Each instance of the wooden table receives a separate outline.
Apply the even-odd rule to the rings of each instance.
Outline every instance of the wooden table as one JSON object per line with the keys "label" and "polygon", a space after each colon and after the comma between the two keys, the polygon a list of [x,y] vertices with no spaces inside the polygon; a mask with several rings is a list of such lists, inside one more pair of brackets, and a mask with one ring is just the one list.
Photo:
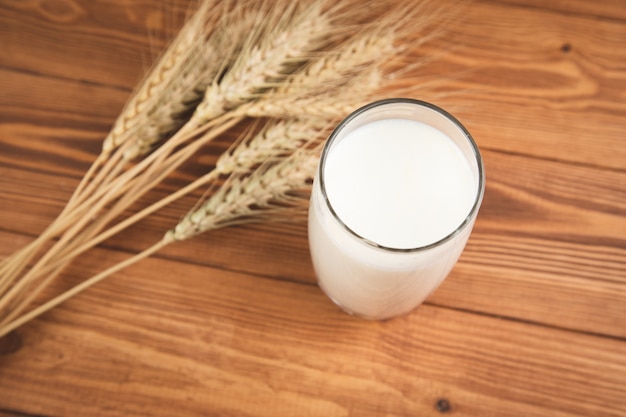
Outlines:
{"label": "wooden table", "polygon": [[[230,227],[172,246],[108,279],[15,331],[0,343],[0,416],[437,416],[626,416],[626,10],[623,0],[544,2],[537,0],[474,1],[462,21],[447,32],[455,47],[434,65],[456,93],[435,102],[453,111],[472,132],[484,156],[488,180],[485,198],[473,234],[458,265],[438,291],[410,315],[384,322],[363,321],[341,312],[317,288],[308,252],[305,224]],[[162,25],[166,13],[180,20],[187,1],[127,0],[5,0],[0,3],[0,253],[4,256],[35,238],[58,213],[100,148],[100,143],[165,36]],[[95,267],[116,262],[152,243],[187,210],[184,200],[79,258],[64,274],[68,282],[94,273]]]}

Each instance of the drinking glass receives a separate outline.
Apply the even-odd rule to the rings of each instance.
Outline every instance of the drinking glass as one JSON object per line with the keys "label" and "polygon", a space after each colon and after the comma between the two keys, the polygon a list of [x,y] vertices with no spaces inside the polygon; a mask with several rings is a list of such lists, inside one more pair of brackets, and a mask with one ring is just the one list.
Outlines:
{"label": "drinking glass", "polygon": [[[380,320],[406,314],[422,303],[443,281],[457,262],[472,231],[485,189],[485,173],[479,149],[470,134],[454,116],[432,104],[414,99],[394,98],[371,103],[353,112],[336,127],[324,146],[312,190],[308,219],[308,233],[311,256],[318,283],[323,292],[344,311],[362,318]],[[378,133],[385,137],[385,123],[418,122],[439,132],[439,140],[451,141],[456,152],[460,152],[461,162],[468,164],[468,174],[473,177],[467,209],[458,223],[449,225],[449,232],[411,247],[382,243],[358,231],[346,221],[355,213],[338,213],[337,207],[342,195],[330,196],[328,190],[337,177],[330,177],[327,165],[343,141],[352,134],[378,124]],[[411,228],[413,221],[422,220],[428,225],[436,225],[441,220],[437,218],[438,207],[427,207],[427,200],[424,210],[400,219],[401,227]],[[446,171],[442,172],[433,164],[435,171],[419,173],[430,183],[430,189],[445,191],[448,181]],[[407,197],[404,193],[385,193],[380,199],[398,199],[398,201],[385,201],[388,207],[397,207]],[[407,176],[399,175],[391,180],[396,188],[407,187],[407,193],[413,192]],[[388,170],[395,162],[387,160],[369,164],[370,169]],[[373,225],[394,214],[383,212],[367,220]],[[402,155],[410,158],[419,154],[412,144]],[[347,170],[346,175],[364,175],[356,170]],[[458,204],[452,192],[450,202],[441,206]],[[346,157],[358,159],[360,154],[355,152]],[[376,195],[370,195],[372,203],[378,201]],[[388,135],[401,133],[402,129],[396,129]],[[361,211],[363,206],[354,206],[353,211]],[[419,141],[424,139],[416,135],[412,140]],[[433,218],[424,219],[426,212]],[[347,161],[359,166],[358,161]],[[351,202],[342,202],[349,207]],[[419,194],[412,197],[419,199]]]}

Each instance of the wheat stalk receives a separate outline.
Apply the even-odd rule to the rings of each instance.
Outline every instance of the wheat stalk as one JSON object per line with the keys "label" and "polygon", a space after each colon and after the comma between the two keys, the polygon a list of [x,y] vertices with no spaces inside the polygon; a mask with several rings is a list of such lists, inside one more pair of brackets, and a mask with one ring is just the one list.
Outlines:
{"label": "wheat stalk", "polygon": [[317,166],[319,154],[319,146],[311,149],[301,149],[273,165],[259,167],[246,177],[233,176],[226,186],[222,187],[197,210],[189,214],[173,229],[167,232],[161,240],[145,250],[95,275],[16,319],[13,315],[0,326],[0,337],[60,304],[109,276],[155,253],[173,242],[190,238],[200,233],[235,224],[248,223],[256,221],[285,220],[290,217],[284,215],[287,211],[304,207],[308,200],[307,194]]}
{"label": "wheat stalk", "polygon": [[[152,188],[177,165],[177,161],[186,160],[186,156],[181,157],[176,155],[190,153],[184,149],[158,164],[151,165],[160,168],[160,171],[152,171],[142,178],[150,179],[152,183],[140,182],[136,183],[124,194],[133,196],[130,202],[123,201],[108,210],[104,217],[99,219],[99,225],[84,238],[75,242],[68,242],[74,235],[70,233],[63,236],[61,241],[51,248],[41,260],[24,276],[22,280],[0,299],[0,311],[10,306],[11,313],[2,318],[2,324],[7,323],[23,311],[36,296],[41,293],[71,259],[162,207],[205,184],[209,183],[218,176],[250,171],[260,163],[267,162],[272,154],[276,159],[315,140],[319,140],[322,130],[320,121],[311,119],[306,121],[294,120],[284,122],[272,123],[249,140],[242,139],[232,149],[221,156],[215,169],[177,192],[157,202],[97,236],[97,232],[114,217],[129,206],[144,190]],[[101,207],[96,206],[70,230],[81,230],[87,219],[99,211]],[[209,140],[217,133],[214,129],[206,134],[204,140]],[[202,143],[202,138],[193,143],[196,147]]]}
{"label": "wheat stalk", "polygon": [[[110,227],[104,232],[90,238],[90,240],[79,245],[65,245],[60,257],[57,262],[62,264],[109,238],[163,207],[199,188],[212,182],[220,176],[226,176],[251,172],[256,167],[263,163],[279,160],[299,149],[322,139],[329,126],[327,121],[309,118],[272,121],[254,135],[244,134],[226,151],[218,158],[215,168],[186,186],[172,193],[115,225]],[[52,264],[38,272],[43,275],[48,275],[58,265]],[[153,178],[157,183],[160,178]]]}
{"label": "wheat stalk", "polygon": [[[60,272],[59,264],[63,265],[69,261],[66,253],[72,250],[83,242],[90,239],[117,215],[126,209],[139,198],[162,181],[165,177],[185,161],[206,141],[210,140],[234,125],[237,120],[231,118],[206,134],[200,139],[173,153],[163,152],[158,155],[154,154],[116,180],[113,185],[113,192],[105,193],[105,198],[97,199],[86,213],[77,219],[61,237],[37,262],[34,266],[0,297],[0,312],[7,311],[7,306],[14,306],[1,322],[3,325],[26,308],[29,301],[38,295],[55,278],[57,274],[49,274],[42,277],[42,273],[52,269]],[[123,197],[103,215],[97,216],[101,209],[119,196]],[[139,167],[145,169],[135,178],[126,178],[129,174],[134,174]],[[169,143],[161,150],[171,151],[175,148],[174,144]],[[86,227],[93,218],[97,219],[92,228]],[[127,227],[130,223],[124,223]]]}
{"label": "wheat stalk", "polygon": [[[207,0],[202,3],[194,15],[183,27],[176,38],[131,97],[103,144],[103,150],[79,184],[63,211],[47,229],[33,242],[3,261],[0,271],[0,294],[4,294],[17,280],[28,264],[48,241],[66,230],[76,222],[72,219],[89,217],[87,213],[95,214],[92,209],[95,204],[102,207],[122,193],[108,193],[114,189],[125,190],[119,184],[130,180],[132,176],[125,175],[120,178],[128,160],[145,153],[157,142],[166,136],[183,122],[181,115],[193,108],[202,96],[207,85],[230,60],[229,56],[235,56],[237,43],[230,39],[239,39],[246,29],[246,20],[239,19],[246,4],[238,3],[229,9]],[[97,233],[96,229],[92,228],[91,234]],[[77,233],[70,233],[68,240]],[[107,223],[100,222],[101,227]]]}

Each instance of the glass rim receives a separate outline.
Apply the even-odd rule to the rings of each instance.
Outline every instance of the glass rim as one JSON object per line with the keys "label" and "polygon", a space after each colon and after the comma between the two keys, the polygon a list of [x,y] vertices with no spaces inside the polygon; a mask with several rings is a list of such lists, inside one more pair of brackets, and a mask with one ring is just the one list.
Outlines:
{"label": "glass rim", "polygon": [[[333,217],[349,234],[370,246],[385,251],[403,253],[410,253],[423,251],[437,247],[449,241],[462,232],[472,221],[475,217],[483,199],[485,187],[485,178],[483,160],[478,147],[472,136],[459,120],[445,110],[431,103],[411,98],[389,98],[372,102],[361,107],[351,113],[336,126],[329,136],[322,150],[318,167],[318,174],[321,192],[326,205]],[[398,248],[382,245],[357,233],[343,222],[334,210],[326,191],[324,175],[324,170],[327,154],[341,131],[358,116],[372,109],[393,104],[407,104],[426,108],[440,114],[458,128],[462,133],[465,139],[469,144],[475,158],[478,172],[478,183],[474,202],[468,214],[464,219],[451,233],[432,243],[411,248]]]}

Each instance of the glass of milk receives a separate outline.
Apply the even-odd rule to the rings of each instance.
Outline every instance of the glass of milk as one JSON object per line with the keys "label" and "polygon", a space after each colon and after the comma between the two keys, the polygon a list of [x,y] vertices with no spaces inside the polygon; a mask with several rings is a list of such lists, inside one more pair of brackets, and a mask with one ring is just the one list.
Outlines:
{"label": "glass of milk", "polygon": [[442,109],[425,102],[404,98],[383,100],[369,104],[351,114],[332,133],[323,149],[311,196],[308,225],[310,251],[319,286],[335,303],[348,313],[368,319],[385,319],[405,314],[421,304],[441,283],[455,265],[470,235],[484,194],[485,178],[483,163],[477,146],[467,130],[451,115]]}

